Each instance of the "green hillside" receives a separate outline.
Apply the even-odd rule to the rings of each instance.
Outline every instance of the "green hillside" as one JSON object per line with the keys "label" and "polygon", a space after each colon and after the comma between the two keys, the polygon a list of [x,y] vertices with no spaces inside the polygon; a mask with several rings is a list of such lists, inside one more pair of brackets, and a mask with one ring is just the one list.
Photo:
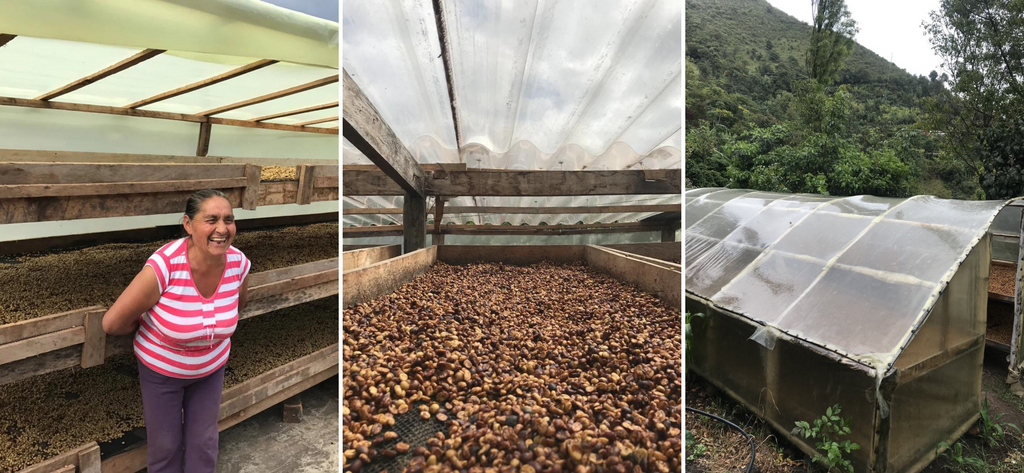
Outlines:
{"label": "green hillside", "polygon": [[825,88],[810,82],[804,63],[813,27],[760,0],[686,0],[686,161],[688,182],[695,186],[730,186],[789,192],[819,192],[837,195],[867,194],[901,196],[925,193],[945,197],[976,198],[977,185],[971,183],[971,173],[958,163],[940,162],[937,138],[927,125],[929,100],[944,89],[941,78],[914,76],[857,43],[833,83]]}

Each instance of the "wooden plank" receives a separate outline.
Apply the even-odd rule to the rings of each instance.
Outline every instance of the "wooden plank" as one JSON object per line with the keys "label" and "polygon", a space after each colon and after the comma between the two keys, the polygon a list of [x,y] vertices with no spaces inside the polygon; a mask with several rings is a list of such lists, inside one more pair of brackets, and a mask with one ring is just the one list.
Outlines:
{"label": "wooden plank", "polygon": [[254,415],[280,403],[287,399],[303,392],[310,388],[319,384],[334,376],[339,375],[339,366],[335,365],[285,389],[238,412],[219,421],[218,428],[222,431],[235,425]]}
{"label": "wooden plank", "polygon": [[298,180],[298,186],[296,199],[296,203],[300,205],[305,205],[311,203],[314,185],[313,172],[313,166],[309,165],[299,165],[297,170]]}
{"label": "wooden plank", "polygon": [[249,287],[252,288],[262,285],[293,278],[339,268],[339,258],[335,257],[327,259],[261,272],[249,275]]}
{"label": "wooden plank", "polygon": [[0,34],[0,47],[2,47],[8,43],[16,37],[16,35],[10,34]]}
{"label": "wooden plank", "polygon": [[40,100],[47,101],[74,91],[91,84],[143,62],[165,52],[164,50],[154,49],[145,49],[127,58],[106,68],[53,90],[35,98],[35,100]]}
{"label": "wooden plank", "polygon": [[293,124],[296,126],[307,126],[334,121],[339,121],[338,115],[333,117],[329,117],[310,120]]}
{"label": "wooden plank", "polygon": [[342,272],[342,286],[346,288],[343,294],[343,308],[368,301],[395,291],[403,284],[426,272],[436,259],[438,246],[431,246],[365,267]]}
{"label": "wooden plank", "polygon": [[[642,213],[680,211],[681,204],[663,204],[661,205],[632,205],[610,206],[560,207],[497,207],[475,206],[446,206],[444,212],[449,215],[458,214],[547,214],[555,215],[564,214],[626,213]],[[343,214],[350,215],[401,214],[402,208],[343,208]]]}
{"label": "wooden plank", "polygon": [[[613,171],[485,171],[473,170],[448,172],[448,179],[427,179],[425,191],[428,195],[493,196],[556,196],[589,195],[680,194],[681,190],[681,170],[665,170],[670,178],[663,181],[645,181],[642,171],[625,170]],[[402,188],[383,179],[383,171],[346,171],[343,176],[343,194],[348,195],[402,195]]]}
{"label": "wooden plank", "polygon": [[338,82],[340,76],[336,73],[335,75],[315,80],[299,85],[253,98],[215,108],[199,113],[202,116],[210,116],[245,107],[292,95]]}
{"label": "wooden plank", "polygon": [[290,292],[262,298],[256,301],[247,303],[246,307],[239,316],[240,319],[245,319],[281,309],[294,306],[303,303],[339,294],[339,285],[337,281],[331,281],[329,282],[307,287]]}
{"label": "wooden plank", "polygon": [[101,473],[101,460],[100,449],[98,445],[93,445],[88,448],[78,452],[78,473]]}
{"label": "wooden plank", "polygon": [[[466,163],[430,163],[418,162],[419,166],[426,172],[441,171],[466,171],[467,167]],[[375,164],[342,164],[342,170],[346,172],[351,171],[381,171]]]}
{"label": "wooden plank", "polygon": [[211,135],[211,131],[212,125],[208,122],[200,123],[200,128],[198,141],[196,155],[199,156],[206,156],[208,153]]}
{"label": "wooden plank", "polygon": [[222,397],[226,400],[220,404],[219,417],[224,418],[256,403],[274,394],[311,376],[338,365],[339,361],[338,356],[339,343],[330,346],[291,362],[224,390]]}
{"label": "wooden plank", "polygon": [[161,101],[201,89],[263,68],[278,63],[276,60],[261,59],[257,61],[220,74],[185,85],[153,96],[148,98],[137,101],[125,106],[126,109],[135,109]]}
{"label": "wooden plank", "polygon": [[200,123],[208,122],[212,124],[261,129],[338,135],[338,129],[318,127],[301,127],[293,125],[209,117],[198,115],[107,106],[54,101],[46,101],[0,96],[0,106],[10,106],[82,112],[180,121]]}
{"label": "wooden plank", "polygon": [[[647,232],[659,231],[662,227],[633,222],[626,223],[589,224],[583,225],[538,225],[534,226],[492,225],[462,225],[446,224],[441,227],[444,234],[459,235],[564,235]],[[342,227],[342,238],[358,238],[388,236],[399,236],[404,234],[404,227],[400,225],[383,225],[363,227]],[[428,228],[427,233],[436,234],[433,228]]]}
{"label": "wooden plank", "polygon": [[0,345],[5,345],[17,341],[82,325],[88,313],[98,310],[105,310],[100,306],[91,306],[86,308],[45,316],[0,326]]}
{"label": "wooden plank", "polygon": [[[445,203],[446,199],[442,198],[438,198],[436,202],[434,216],[434,226],[433,230],[435,235],[442,235],[441,228],[441,224],[443,219],[443,215]],[[443,240],[439,240],[439,244],[443,244]]]}
{"label": "wooden plank", "polygon": [[242,208],[248,210],[254,210],[258,207],[259,192],[261,185],[261,171],[262,167],[257,165],[245,164],[245,179],[244,190],[242,198]]}
{"label": "wooden plank", "polygon": [[268,283],[255,287],[249,288],[249,297],[254,301],[271,296],[291,292],[298,289],[338,280],[339,274],[337,268],[278,281]]}
{"label": "wooden plank", "polygon": [[662,243],[637,243],[619,244],[601,245],[601,246],[639,255],[658,259],[671,262],[680,262],[682,257],[682,245],[680,242]]}
{"label": "wooden plank", "polygon": [[403,228],[403,253],[409,253],[420,249],[426,247],[426,197],[422,195],[418,195],[411,192],[407,192],[404,197]]}
{"label": "wooden plank", "polygon": [[14,342],[0,346],[0,365],[22,360],[40,354],[83,343],[85,332],[84,327],[74,327],[68,329]]}
{"label": "wooden plank", "polygon": [[[180,213],[182,209],[182,204],[191,195],[192,191],[145,194],[37,198],[29,199],[12,199],[0,200],[0,224],[110,217]],[[225,193],[233,207],[240,207],[242,188],[226,189]]]}
{"label": "wooden plank", "polygon": [[81,368],[87,368],[103,364],[105,359],[106,338],[106,334],[102,326],[102,320],[105,310],[101,309],[87,313],[84,320],[84,327],[83,344],[81,364]]}
{"label": "wooden plank", "polygon": [[133,194],[142,194],[166,192],[192,191],[210,188],[214,189],[245,188],[247,183],[246,178],[234,178],[183,180],[129,182],[62,184],[28,184],[0,185],[0,199],[84,196]]}
{"label": "wooden plank", "polygon": [[98,446],[96,442],[89,442],[81,446],[34,465],[21,470],[17,473],[51,473],[59,471],[67,465],[71,465],[74,473],[74,467],[78,466],[79,462],[79,453],[86,451]]}
{"label": "wooden plank", "polygon": [[437,260],[449,264],[457,265],[481,262],[505,263],[515,265],[527,265],[547,261],[559,264],[565,264],[584,261],[584,245],[445,245],[438,248]]}
{"label": "wooden plank", "polygon": [[[68,151],[38,150],[10,149],[0,149],[0,162],[45,162],[68,163],[76,162],[83,163],[151,163],[174,164],[190,164],[194,163],[215,164],[226,162],[228,158],[201,156],[189,156],[142,154]],[[250,162],[257,161],[262,158],[249,158]]]}
{"label": "wooden plank", "polygon": [[280,112],[251,119],[251,121],[258,122],[291,116],[311,112],[334,108],[339,106],[339,101],[334,101],[336,102],[327,103],[284,112]]}
{"label": "wooden plank", "polygon": [[56,469],[57,470],[53,470],[54,473],[75,473],[77,468],[76,465],[72,464],[68,464]]}
{"label": "wooden plank", "polygon": [[401,253],[401,245],[396,244],[342,252],[342,270],[347,271],[367,266],[399,256]]}
{"label": "wooden plank", "polygon": [[339,188],[339,176],[324,176],[314,178],[313,183],[314,188]]}
{"label": "wooden plank", "polygon": [[[344,71],[343,94],[343,136],[378,167],[382,173],[392,179],[401,192],[393,195],[402,195],[407,192],[423,197],[427,179],[425,173],[374,106],[348,74]],[[344,195],[358,195],[347,191],[347,183]]]}
{"label": "wooden plank", "polygon": [[248,128],[255,128],[271,130],[287,131],[307,133],[313,133],[333,135],[339,135],[338,128],[296,126],[291,124],[285,124],[266,122],[255,122],[248,120],[244,120],[212,117],[208,118],[209,123],[216,125],[224,125]]}
{"label": "wooden plank", "polygon": [[361,238],[370,237],[393,236],[402,236],[404,233],[402,225],[382,225],[371,227],[342,227],[342,238]]}
{"label": "wooden plank", "polygon": [[680,272],[660,267],[654,264],[628,257],[598,246],[587,245],[584,253],[588,266],[611,275],[621,281],[636,285],[641,290],[650,294],[657,296],[666,307],[677,310],[682,304],[682,277]]}
{"label": "wooden plank", "polygon": [[602,248],[610,250],[623,256],[653,264],[660,267],[678,272],[683,271],[680,263],[666,261],[656,258],[636,254],[621,250],[611,248],[601,245],[597,245]]}
{"label": "wooden plank", "polygon": [[293,204],[297,202],[298,190],[298,181],[276,181],[274,182],[260,182],[259,192],[258,206],[272,205]]}
{"label": "wooden plank", "polygon": [[61,184],[112,183],[150,181],[164,181],[238,178],[244,176],[244,165],[236,164],[146,164],[130,163],[108,164],[58,163],[0,163],[0,184],[6,185],[23,184]]}
{"label": "wooden plank", "polygon": [[36,376],[42,374],[62,369],[80,366],[81,362],[81,348],[77,346],[72,346],[48,352],[22,360],[2,365],[0,372],[0,386]]}

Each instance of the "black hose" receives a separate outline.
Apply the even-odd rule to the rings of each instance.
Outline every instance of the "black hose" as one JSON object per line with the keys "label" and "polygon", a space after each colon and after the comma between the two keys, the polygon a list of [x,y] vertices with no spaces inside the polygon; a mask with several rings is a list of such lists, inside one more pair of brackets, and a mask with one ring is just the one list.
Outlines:
{"label": "black hose", "polygon": [[715,419],[726,424],[727,425],[740,432],[749,442],[751,451],[751,457],[746,469],[746,473],[752,473],[755,461],[756,451],[753,440],[750,435],[737,425],[721,417],[702,411],[689,407],[685,407],[685,410],[698,414]]}

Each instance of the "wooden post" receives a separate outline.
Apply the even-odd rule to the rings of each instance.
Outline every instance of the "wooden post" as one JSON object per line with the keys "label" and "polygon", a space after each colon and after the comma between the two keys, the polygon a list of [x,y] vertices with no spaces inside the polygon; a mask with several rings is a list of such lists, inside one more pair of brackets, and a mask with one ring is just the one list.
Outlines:
{"label": "wooden post", "polygon": [[303,410],[300,395],[296,395],[283,402],[283,423],[301,423],[303,416]]}
{"label": "wooden post", "polygon": [[299,184],[296,202],[297,204],[302,205],[310,204],[312,200],[313,187],[314,181],[313,175],[314,165],[297,165],[297,175]]}
{"label": "wooden post", "polygon": [[1022,311],[1024,311],[1024,273],[1022,269],[1024,265],[1024,213],[1019,227],[1021,229],[1015,281],[1014,312],[1013,325],[1011,336],[1009,366],[1006,382],[1009,386],[1011,392],[1020,397],[1024,397],[1024,383],[1021,378],[1021,371],[1024,364],[1021,359],[1021,343]]}
{"label": "wooden post", "polygon": [[101,473],[101,463],[100,450],[99,446],[94,444],[94,445],[78,452],[78,473]]}
{"label": "wooden post", "polygon": [[422,195],[416,195],[410,192],[406,192],[404,200],[403,215],[403,255],[425,247],[426,239],[426,198]]}
{"label": "wooden post", "polygon": [[675,228],[671,227],[664,227],[661,232],[661,242],[675,242]]}
{"label": "wooden post", "polygon": [[439,196],[435,199],[435,214],[434,223],[435,245],[444,245],[444,237],[441,232],[444,206],[447,198]]}
{"label": "wooden post", "polygon": [[101,310],[87,313],[84,319],[85,334],[82,352],[81,368],[87,368],[103,364],[105,359],[106,335],[102,327],[102,318],[105,312]]}
{"label": "wooden post", "polygon": [[243,192],[242,204],[242,208],[246,210],[254,210],[258,206],[259,196],[259,191],[261,179],[261,172],[262,166],[246,164],[244,172],[246,180],[246,185]]}
{"label": "wooden post", "polygon": [[196,155],[199,156],[207,156],[210,142],[212,125],[208,122],[202,122],[200,125],[200,130]]}

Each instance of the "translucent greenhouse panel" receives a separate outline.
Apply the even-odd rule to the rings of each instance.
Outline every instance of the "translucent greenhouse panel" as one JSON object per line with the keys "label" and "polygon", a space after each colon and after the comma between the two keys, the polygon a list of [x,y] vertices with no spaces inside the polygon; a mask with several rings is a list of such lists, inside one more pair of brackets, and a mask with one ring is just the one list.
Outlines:
{"label": "translucent greenhouse panel", "polygon": [[741,314],[751,314],[758,320],[767,324],[775,324],[791,303],[807,290],[823,270],[822,262],[802,260],[779,252],[770,252],[752,269],[739,275],[712,298],[713,302]]}
{"label": "translucent greenhouse panel", "polygon": [[922,225],[884,219],[872,226],[838,259],[837,263],[893,273],[892,277],[897,278],[901,275],[907,275],[929,283],[938,282],[957,262],[978,231],[968,232],[963,230],[935,225]]}
{"label": "translucent greenhouse panel", "polygon": [[1020,231],[1021,218],[1024,208],[1013,205],[1008,205],[999,212],[994,220],[990,229],[992,233],[996,233],[1014,235],[1019,235]]}
{"label": "translucent greenhouse panel", "polygon": [[685,210],[685,224],[687,229],[694,225],[726,203],[734,198],[752,192],[747,190],[718,190],[713,192],[698,196],[686,205]]}
{"label": "translucent greenhouse panel", "polygon": [[854,196],[833,201],[820,208],[818,212],[830,212],[874,217],[882,214],[899,204],[903,203],[906,199],[889,198],[869,196]]}
{"label": "translucent greenhouse panel", "polygon": [[875,355],[880,356],[879,363],[888,362],[893,358],[901,340],[909,333],[919,313],[933,292],[934,284],[926,286],[902,283],[850,270],[833,267],[780,318],[777,324],[784,331],[823,345],[833,350],[853,357]]}
{"label": "translucent greenhouse panel", "polygon": [[[715,294],[760,255],[761,251],[728,243],[719,243],[711,248],[695,262],[691,264],[689,254],[687,254],[686,275],[686,281],[685,286],[687,290],[699,294]],[[688,244],[686,249],[687,253],[691,250]]]}
{"label": "translucent greenhouse panel", "polygon": [[1015,264],[1019,256],[1020,242],[1019,237],[1008,237],[992,236],[992,260],[1006,262]]}
{"label": "translucent greenhouse panel", "polygon": [[[777,251],[809,256],[824,261],[830,260],[859,235],[871,223],[872,219],[848,214],[826,213],[818,211],[811,213],[802,223],[796,226],[780,239],[772,248]],[[821,238],[824,231],[828,234],[828,238]]]}
{"label": "translucent greenhouse panel", "polygon": [[748,221],[739,230],[735,230],[728,235],[724,241],[750,246],[763,249],[772,244],[809,214],[808,210],[797,208],[789,208],[775,205],[784,203],[782,201],[776,201],[766,207],[753,218]]}
{"label": "translucent greenhouse panel", "polygon": [[[176,155],[189,156],[195,154],[200,124],[195,123],[69,111],[12,107],[0,107],[0,147],[11,149],[96,152]],[[249,132],[258,130],[244,129]]]}
{"label": "translucent greenhouse panel", "polygon": [[987,226],[992,222],[998,208],[1002,208],[1002,202],[986,201],[970,201],[941,199],[931,196],[918,196],[907,200],[887,215],[885,219],[901,220],[962,228],[977,234],[977,230]]}
{"label": "translucent greenhouse panel", "polygon": [[[258,158],[332,159],[337,159],[339,151],[339,135],[259,129],[219,125],[213,125],[211,131],[208,155],[215,156]],[[192,149],[188,154],[194,154],[198,130],[193,129],[193,135],[188,142]]]}
{"label": "translucent greenhouse panel", "polygon": [[[721,240],[741,226],[745,225],[767,206],[783,196],[769,193],[751,193],[743,196],[743,198],[730,200],[697,221],[690,223],[690,214],[686,216],[688,223],[687,231],[699,235]],[[690,207],[694,207],[697,203],[691,203]]]}
{"label": "translucent greenhouse panel", "polygon": [[30,37],[18,37],[0,49],[0,62],[3,66],[0,75],[0,96],[32,99],[78,79],[94,73],[131,56],[139,49]]}

